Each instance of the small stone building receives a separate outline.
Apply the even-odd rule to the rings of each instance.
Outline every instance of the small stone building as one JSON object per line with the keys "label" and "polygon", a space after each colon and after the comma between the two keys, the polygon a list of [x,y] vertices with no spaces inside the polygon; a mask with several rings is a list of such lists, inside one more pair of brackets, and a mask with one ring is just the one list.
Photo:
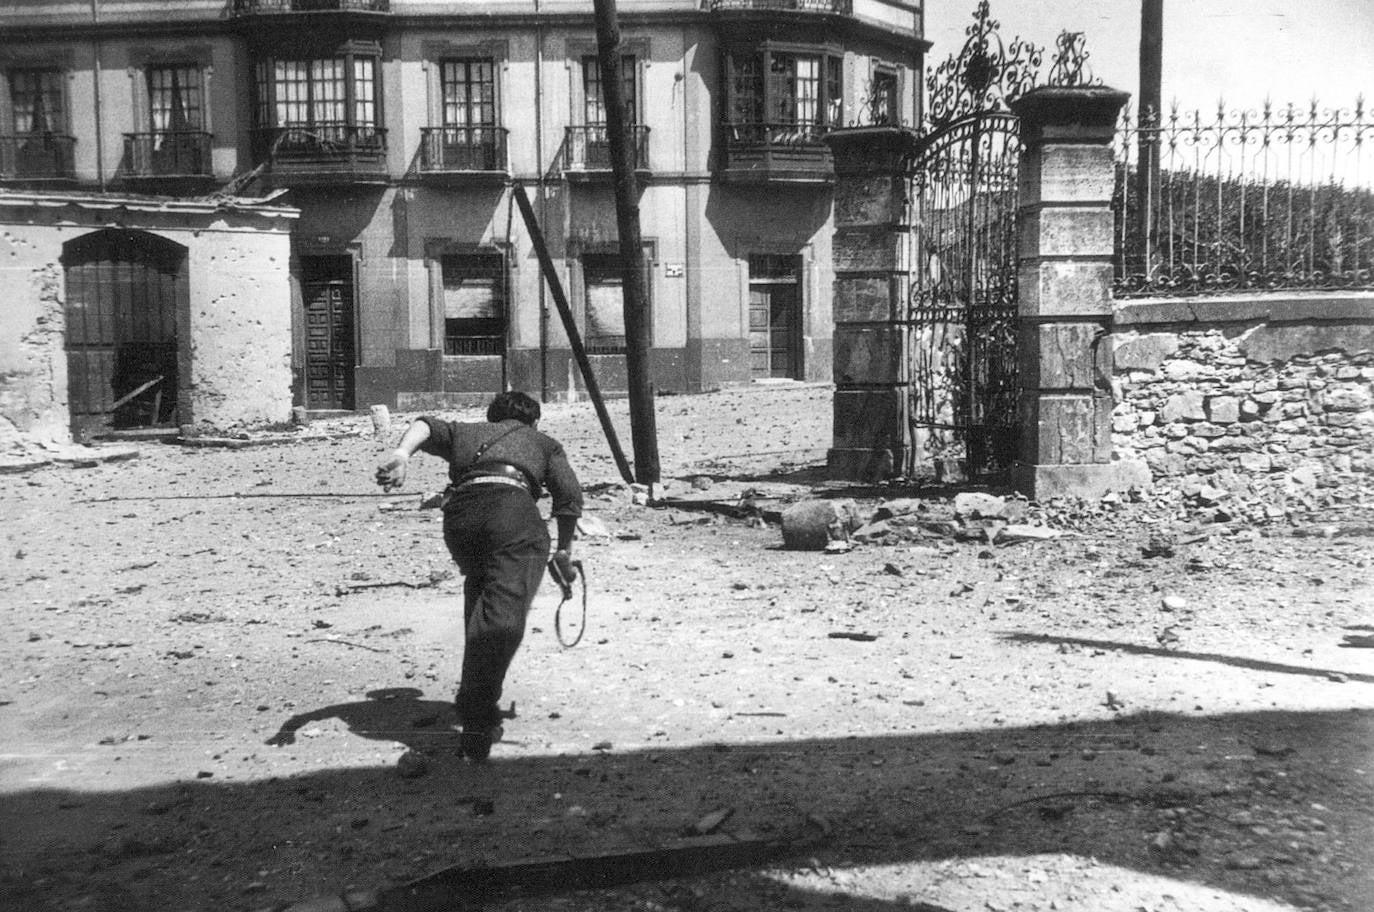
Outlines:
{"label": "small stone building", "polygon": [[0,451],[14,451],[41,444],[60,445],[106,429],[194,426],[219,429],[288,421],[292,405],[292,291],[289,277],[290,231],[298,210],[254,199],[176,199],[74,192],[0,191],[0,358]]}

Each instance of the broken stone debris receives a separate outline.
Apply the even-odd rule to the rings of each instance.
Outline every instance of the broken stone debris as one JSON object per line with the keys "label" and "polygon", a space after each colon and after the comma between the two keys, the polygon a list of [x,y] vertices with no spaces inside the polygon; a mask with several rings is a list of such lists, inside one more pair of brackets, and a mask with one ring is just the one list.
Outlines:
{"label": "broken stone debris", "polygon": [[370,411],[374,437],[381,441],[389,441],[391,434],[391,417],[388,407],[383,404],[371,405]]}
{"label": "broken stone debris", "polygon": [[733,807],[719,809],[705,815],[694,823],[684,829],[683,835],[690,836],[702,836],[714,833],[736,812]]}
{"label": "broken stone debris", "polygon": [[577,533],[580,538],[610,538],[612,534],[608,526],[600,519],[592,515],[583,513],[577,520]]}

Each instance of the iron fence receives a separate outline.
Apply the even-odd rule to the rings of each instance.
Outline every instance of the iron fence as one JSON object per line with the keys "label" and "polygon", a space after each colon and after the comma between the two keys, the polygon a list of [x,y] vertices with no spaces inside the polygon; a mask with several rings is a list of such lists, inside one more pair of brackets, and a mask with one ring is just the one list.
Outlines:
{"label": "iron fence", "polygon": [[1138,120],[1124,110],[1116,134],[1114,290],[1118,297],[1215,294],[1231,292],[1374,287],[1374,119],[1361,98],[1350,108],[1265,104],[1260,110],[1230,110],[1220,103],[1213,115],[1173,109],[1161,119],[1148,112]]}

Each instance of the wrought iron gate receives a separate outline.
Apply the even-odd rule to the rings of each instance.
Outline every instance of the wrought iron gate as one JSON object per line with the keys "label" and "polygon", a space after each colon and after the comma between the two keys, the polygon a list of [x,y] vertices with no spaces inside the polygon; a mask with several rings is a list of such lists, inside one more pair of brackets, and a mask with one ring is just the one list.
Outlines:
{"label": "wrought iron gate", "polygon": [[971,478],[995,475],[1009,468],[1015,452],[1017,421],[1016,363],[1019,123],[1006,104],[1034,83],[1043,50],[1017,39],[1005,48],[985,2],[980,2],[963,48],[928,76],[929,106],[927,121],[909,162],[908,175],[913,239],[906,344],[909,438],[907,475],[957,465]]}

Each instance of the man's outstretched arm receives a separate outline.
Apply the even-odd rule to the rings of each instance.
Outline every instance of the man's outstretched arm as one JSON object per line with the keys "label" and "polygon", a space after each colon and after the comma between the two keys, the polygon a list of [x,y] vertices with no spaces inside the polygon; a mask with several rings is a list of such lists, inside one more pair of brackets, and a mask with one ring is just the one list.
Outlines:
{"label": "man's outstretched arm", "polygon": [[430,437],[431,431],[429,424],[421,420],[415,420],[406,430],[397,446],[377,468],[375,475],[376,482],[386,491],[400,488],[405,481],[409,459]]}

